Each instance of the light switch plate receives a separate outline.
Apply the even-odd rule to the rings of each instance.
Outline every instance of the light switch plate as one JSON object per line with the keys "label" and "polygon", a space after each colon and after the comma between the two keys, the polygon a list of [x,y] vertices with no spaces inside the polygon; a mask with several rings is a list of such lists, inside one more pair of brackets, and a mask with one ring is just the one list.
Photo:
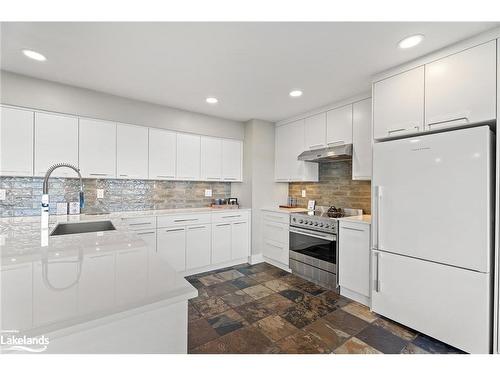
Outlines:
{"label": "light switch plate", "polygon": [[205,197],[212,197],[212,190],[210,189],[205,189]]}
{"label": "light switch plate", "polygon": [[301,193],[302,197],[306,197],[306,190],[304,189],[303,188]]}
{"label": "light switch plate", "polygon": [[104,189],[97,189],[97,199],[103,199],[104,197]]}
{"label": "light switch plate", "polygon": [[6,189],[0,189],[0,200],[5,200],[6,198]]}

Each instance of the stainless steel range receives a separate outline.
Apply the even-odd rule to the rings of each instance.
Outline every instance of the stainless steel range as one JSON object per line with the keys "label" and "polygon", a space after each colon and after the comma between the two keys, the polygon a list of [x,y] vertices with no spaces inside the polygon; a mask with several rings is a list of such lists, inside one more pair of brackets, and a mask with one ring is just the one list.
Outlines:
{"label": "stainless steel range", "polygon": [[363,210],[353,209],[339,209],[333,206],[318,206],[314,211],[295,213],[291,214],[290,219],[289,239],[290,246],[289,259],[292,272],[304,278],[329,289],[338,290],[337,264],[338,254],[337,230],[338,226],[338,218],[343,217],[361,215]]}

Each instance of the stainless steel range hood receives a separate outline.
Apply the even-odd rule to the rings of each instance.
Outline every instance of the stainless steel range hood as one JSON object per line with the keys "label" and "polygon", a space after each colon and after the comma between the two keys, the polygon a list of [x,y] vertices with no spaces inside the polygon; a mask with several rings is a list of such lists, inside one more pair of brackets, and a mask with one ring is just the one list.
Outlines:
{"label": "stainless steel range hood", "polygon": [[298,156],[298,160],[304,161],[315,162],[332,162],[352,159],[352,144],[343,144],[339,145],[331,146],[319,149],[304,151]]}

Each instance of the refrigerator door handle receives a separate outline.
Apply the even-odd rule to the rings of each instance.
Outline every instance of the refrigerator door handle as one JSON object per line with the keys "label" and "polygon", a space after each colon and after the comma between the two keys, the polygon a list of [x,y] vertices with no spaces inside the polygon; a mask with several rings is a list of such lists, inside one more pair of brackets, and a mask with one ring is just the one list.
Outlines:
{"label": "refrigerator door handle", "polygon": [[375,258],[375,270],[374,287],[374,291],[378,293],[380,292],[380,287],[379,268],[379,260],[380,254],[379,252],[375,252],[374,254]]}
{"label": "refrigerator door handle", "polygon": [[376,241],[374,245],[375,249],[380,249],[380,231],[381,205],[382,191],[382,187],[380,186],[376,186],[375,188],[376,200]]}

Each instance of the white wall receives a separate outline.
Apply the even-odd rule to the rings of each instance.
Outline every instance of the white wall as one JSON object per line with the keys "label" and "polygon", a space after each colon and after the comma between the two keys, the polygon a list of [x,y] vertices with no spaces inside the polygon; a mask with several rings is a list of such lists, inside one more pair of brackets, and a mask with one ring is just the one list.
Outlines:
{"label": "white wall", "polygon": [[251,120],[245,123],[244,158],[244,182],[240,184],[236,183],[232,183],[232,195],[238,197],[242,205],[248,207],[252,207],[252,255],[254,255],[262,253],[261,232],[261,208],[277,206],[285,203],[288,195],[288,183],[276,183],[274,180],[275,127],[273,123],[260,120]]}
{"label": "white wall", "polygon": [[149,103],[126,98],[77,87],[39,79],[0,70],[0,103],[95,118],[100,119],[168,129],[227,138],[244,139],[244,126],[242,122],[234,121]]}

